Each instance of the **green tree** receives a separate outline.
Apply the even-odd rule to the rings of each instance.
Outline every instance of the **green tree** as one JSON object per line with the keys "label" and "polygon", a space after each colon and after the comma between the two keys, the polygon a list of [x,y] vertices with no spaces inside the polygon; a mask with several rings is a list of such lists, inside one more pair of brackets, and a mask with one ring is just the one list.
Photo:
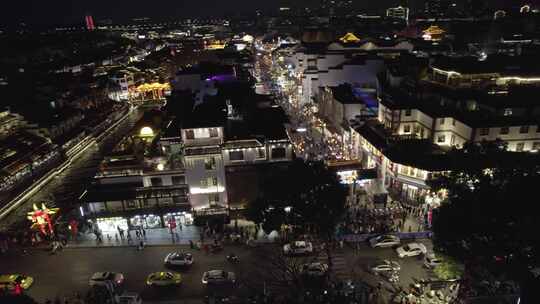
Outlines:
{"label": "green tree", "polygon": [[284,170],[275,169],[265,178],[258,198],[249,204],[247,212],[248,218],[262,225],[266,232],[277,229],[283,224],[290,224],[294,226],[303,228],[312,227],[318,232],[326,236],[330,236],[345,210],[345,202],[347,194],[347,188],[339,182],[339,178],[321,162],[305,162],[301,160],[295,160]]}

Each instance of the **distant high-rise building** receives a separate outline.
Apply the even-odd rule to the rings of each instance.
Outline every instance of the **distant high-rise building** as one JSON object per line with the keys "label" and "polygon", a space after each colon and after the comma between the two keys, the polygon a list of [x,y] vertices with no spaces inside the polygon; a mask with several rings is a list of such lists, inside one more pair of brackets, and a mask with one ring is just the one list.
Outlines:
{"label": "distant high-rise building", "polygon": [[90,15],[86,15],[85,17],[85,21],[87,30],[92,31],[95,29],[94,20],[93,22],[93,17]]}
{"label": "distant high-rise building", "polygon": [[386,10],[386,16],[390,18],[402,19],[408,22],[409,14],[409,8],[400,6],[397,7],[389,8]]}

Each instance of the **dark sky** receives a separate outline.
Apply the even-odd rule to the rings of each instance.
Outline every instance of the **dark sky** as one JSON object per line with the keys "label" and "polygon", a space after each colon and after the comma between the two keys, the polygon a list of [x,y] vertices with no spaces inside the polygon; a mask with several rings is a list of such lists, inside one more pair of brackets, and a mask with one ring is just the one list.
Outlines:
{"label": "dark sky", "polygon": [[[83,22],[83,17],[86,12],[91,13],[96,20],[108,18],[120,21],[124,18],[129,18],[145,16],[152,17],[189,17],[215,15],[221,16],[240,11],[246,12],[261,9],[276,8],[280,6],[299,5],[315,6],[320,0],[67,0],[66,0],[4,0],[0,12],[0,24],[11,24],[23,21],[30,24],[62,24],[78,22]],[[385,8],[397,5],[400,0],[353,0],[356,5],[369,11],[379,8]],[[482,0],[492,2],[525,2],[525,0]],[[408,0],[414,6],[418,6],[426,0]],[[529,2],[537,2],[537,0],[529,0]],[[460,2],[467,0],[454,0]]]}

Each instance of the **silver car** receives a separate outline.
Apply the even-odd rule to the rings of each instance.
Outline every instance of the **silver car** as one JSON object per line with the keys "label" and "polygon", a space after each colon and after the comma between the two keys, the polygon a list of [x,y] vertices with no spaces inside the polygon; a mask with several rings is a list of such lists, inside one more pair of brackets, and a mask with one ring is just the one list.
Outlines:
{"label": "silver car", "polygon": [[370,270],[374,275],[378,275],[384,273],[399,271],[400,270],[400,266],[398,262],[394,261],[387,260],[383,260],[371,267]]}
{"label": "silver car", "polygon": [[124,277],[122,273],[108,272],[95,272],[91,277],[89,281],[89,285],[92,286],[103,286],[107,284],[106,282],[110,282],[114,285],[117,286],[121,285],[124,281]]}
{"label": "silver car", "polygon": [[236,282],[235,272],[229,272],[222,270],[211,270],[203,273],[202,282],[204,284],[231,284]]}
{"label": "silver car", "polygon": [[382,248],[398,246],[401,244],[399,237],[398,237],[394,235],[380,235],[369,240],[369,243],[372,248],[378,248],[378,247]]}
{"label": "silver car", "polygon": [[428,254],[426,254],[424,264],[425,267],[429,269],[435,268],[437,266],[442,263],[442,260],[432,253]]}
{"label": "silver car", "polygon": [[188,253],[178,252],[172,252],[167,255],[164,260],[165,265],[170,266],[191,266],[193,263],[193,258],[192,254]]}
{"label": "silver car", "polygon": [[327,274],[328,270],[328,265],[323,263],[317,262],[312,262],[314,263],[309,263],[302,265],[300,273],[307,276],[320,277],[324,276]]}

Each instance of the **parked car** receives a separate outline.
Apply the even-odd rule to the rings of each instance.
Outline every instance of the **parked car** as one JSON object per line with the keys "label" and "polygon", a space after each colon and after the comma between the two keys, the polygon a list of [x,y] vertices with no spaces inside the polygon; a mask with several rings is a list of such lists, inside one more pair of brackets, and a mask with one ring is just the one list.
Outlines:
{"label": "parked car", "polygon": [[194,262],[192,254],[188,253],[180,252],[172,252],[167,255],[164,260],[165,265],[170,266],[191,266]]}
{"label": "parked car", "polygon": [[0,275],[0,290],[11,290],[15,289],[16,284],[20,282],[20,286],[24,289],[27,289],[33,284],[34,280],[32,277],[23,275],[21,274],[6,274],[4,275]]}
{"label": "parked car", "polygon": [[435,253],[429,253],[431,254],[426,254],[424,263],[425,267],[430,269],[434,268],[442,262],[443,261],[434,254]]}
{"label": "parked car", "polygon": [[397,248],[396,251],[398,255],[400,258],[417,256],[422,254],[426,254],[427,252],[426,246],[420,243],[410,243],[403,246]]}
{"label": "parked car", "polygon": [[236,279],[235,273],[233,272],[229,272],[222,270],[211,270],[203,273],[202,282],[204,284],[228,284],[235,283]]}
{"label": "parked car", "polygon": [[120,304],[141,304],[143,303],[141,298],[139,294],[134,292],[124,292],[123,294],[117,297],[117,303]]}
{"label": "parked car", "polygon": [[309,276],[314,276],[319,277],[324,276],[327,274],[328,270],[328,265],[323,263],[317,262],[312,262],[314,263],[309,263],[302,265],[301,270],[301,274]]}
{"label": "parked car", "polygon": [[391,272],[400,271],[400,266],[398,262],[394,261],[387,260],[383,260],[373,265],[370,269],[371,273],[378,275],[384,273]]}
{"label": "parked car", "polygon": [[372,248],[378,248],[378,247],[382,248],[398,246],[401,244],[399,237],[389,234],[383,234],[385,235],[380,235],[376,237],[369,239],[369,243]]}
{"label": "parked car", "polygon": [[100,285],[102,286],[106,284],[106,282],[111,282],[114,286],[118,286],[122,284],[124,281],[124,277],[122,273],[108,272],[95,272],[91,277],[89,281],[89,285],[92,286]]}
{"label": "parked car", "polygon": [[179,273],[171,272],[154,272],[156,273],[152,273],[148,276],[146,281],[147,285],[152,286],[172,286],[181,284],[182,280],[181,276]]}
{"label": "parked car", "polygon": [[289,255],[295,255],[308,254],[313,253],[313,247],[311,242],[305,241],[296,241],[291,243],[283,245],[283,250],[284,254]]}

